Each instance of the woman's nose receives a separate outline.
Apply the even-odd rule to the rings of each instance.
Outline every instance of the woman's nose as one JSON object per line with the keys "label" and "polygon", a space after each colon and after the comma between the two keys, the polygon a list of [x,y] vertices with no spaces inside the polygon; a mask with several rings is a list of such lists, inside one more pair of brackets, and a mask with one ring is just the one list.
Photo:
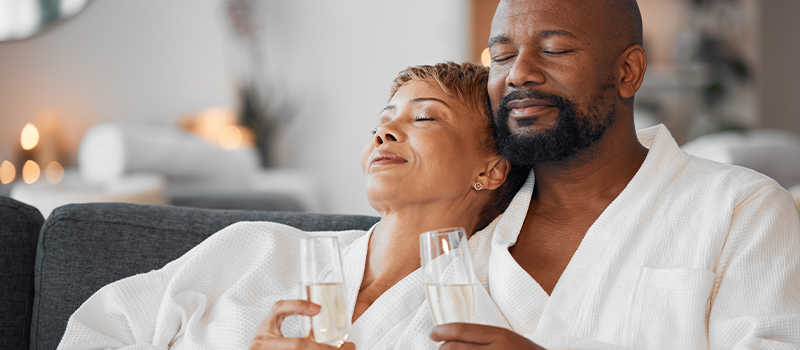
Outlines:
{"label": "woman's nose", "polygon": [[397,142],[400,135],[399,131],[392,128],[392,123],[387,123],[377,127],[374,138],[374,143],[376,147],[381,145],[387,142]]}
{"label": "woman's nose", "polygon": [[376,130],[374,141],[376,147],[381,145],[386,142],[396,142],[397,138],[394,133],[381,127]]}
{"label": "woman's nose", "polygon": [[506,85],[513,88],[520,88],[533,85],[543,85],[546,79],[539,64],[535,55],[525,53],[521,53],[516,59],[510,68],[506,78]]}

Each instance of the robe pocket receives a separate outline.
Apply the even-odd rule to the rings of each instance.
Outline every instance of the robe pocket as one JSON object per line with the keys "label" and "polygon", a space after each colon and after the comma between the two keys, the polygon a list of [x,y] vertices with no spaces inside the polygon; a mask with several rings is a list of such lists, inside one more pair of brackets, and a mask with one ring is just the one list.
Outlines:
{"label": "robe pocket", "polygon": [[716,275],[712,271],[680,268],[661,268],[641,267],[631,301],[630,313],[630,346],[635,349],[708,349],[706,319],[706,311]]}

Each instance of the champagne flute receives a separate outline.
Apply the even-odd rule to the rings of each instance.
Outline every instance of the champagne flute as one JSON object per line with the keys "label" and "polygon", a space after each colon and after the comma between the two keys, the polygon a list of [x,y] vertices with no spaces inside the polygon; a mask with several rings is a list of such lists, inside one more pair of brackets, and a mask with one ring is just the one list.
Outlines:
{"label": "champagne flute", "polygon": [[448,228],[426,232],[420,235],[421,262],[423,274],[423,279],[434,320],[437,325],[456,322],[475,323],[475,307],[474,292],[475,276],[465,230],[461,228]]}
{"label": "champagne flute", "polygon": [[300,270],[301,298],[322,306],[320,312],[313,316],[302,316],[302,321],[304,334],[318,343],[322,343],[338,347],[345,341],[350,331],[351,324],[346,303],[344,280],[338,241],[335,237],[315,237],[300,239]]}

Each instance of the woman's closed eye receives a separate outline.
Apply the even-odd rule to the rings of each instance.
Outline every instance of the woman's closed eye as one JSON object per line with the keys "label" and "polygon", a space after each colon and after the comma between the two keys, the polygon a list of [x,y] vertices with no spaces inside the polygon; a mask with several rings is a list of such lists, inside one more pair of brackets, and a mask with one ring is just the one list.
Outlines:
{"label": "woman's closed eye", "polygon": [[414,120],[415,121],[431,121],[435,120],[435,118],[427,116],[423,116],[419,117],[415,117]]}

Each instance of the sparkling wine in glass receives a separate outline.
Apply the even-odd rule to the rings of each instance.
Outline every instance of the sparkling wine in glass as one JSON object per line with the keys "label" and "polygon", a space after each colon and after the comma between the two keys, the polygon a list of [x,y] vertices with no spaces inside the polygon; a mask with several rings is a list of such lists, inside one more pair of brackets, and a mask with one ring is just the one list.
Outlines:
{"label": "sparkling wine in glass", "polygon": [[421,262],[423,275],[423,281],[436,325],[459,322],[464,323],[475,323],[475,307],[474,292],[475,278],[473,266],[465,232],[463,228],[448,228],[426,232],[420,235]]}
{"label": "sparkling wine in glass", "polygon": [[318,343],[339,346],[345,341],[350,331],[351,324],[346,302],[344,280],[338,242],[335,237],[315,237],[300,239],[300,270],[301,298],[322,306],[320,312],[313,316],[302,316],[302,322],[304,334]]}

